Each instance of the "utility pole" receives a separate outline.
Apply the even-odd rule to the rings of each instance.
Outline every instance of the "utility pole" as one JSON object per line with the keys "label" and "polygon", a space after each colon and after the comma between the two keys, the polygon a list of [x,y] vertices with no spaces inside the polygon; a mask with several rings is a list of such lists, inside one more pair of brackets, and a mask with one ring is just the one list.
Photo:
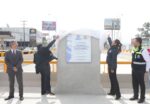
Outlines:
{"label": "utility pole", "polygon": [[26,22],[28,22],[24,20],[20,22],[24,23],[23,24],[23,37],[24,37],[23,42],[23,46],[25,49],[25,41],[26,43],[25,38],[25,34],[26,36],[25,30]]}

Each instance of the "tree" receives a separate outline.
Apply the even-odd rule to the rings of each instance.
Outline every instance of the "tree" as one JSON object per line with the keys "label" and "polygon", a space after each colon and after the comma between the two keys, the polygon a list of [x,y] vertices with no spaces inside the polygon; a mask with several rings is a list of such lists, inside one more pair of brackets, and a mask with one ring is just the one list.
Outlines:
{"label": "tree", "polygon": [[139,33],[140,32],[139,36],[143,38],[150,38],[150,22],[145,22],[147,23],[144,23],[142,28],[138,28]]}
{"label": "tree", "polygon": [[147,46],[149,46],[150,38],[150,22],[146,22],[144,23],[142,28],[138,28],[139,34],[135,35],[142,38],[145,43],[147,43]]}

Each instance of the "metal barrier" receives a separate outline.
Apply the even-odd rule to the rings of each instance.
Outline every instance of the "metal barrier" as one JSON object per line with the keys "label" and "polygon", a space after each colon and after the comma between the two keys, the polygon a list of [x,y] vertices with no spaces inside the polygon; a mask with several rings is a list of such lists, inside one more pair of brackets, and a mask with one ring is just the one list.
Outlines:
{"label": "metal barrier", "polygon": [[1,57],[5,56],[5,52],[0,52],[0,57]]}
{"label": "metal barrier", "polygon": [[[28,54],[32,54],[36,51],[22,51],[22,54],[25,54],[23,55]],[[0,57],[4,57],[6,52],[0,52]]]}
{"label": "metal barrier", "polygon": [[[50,63],[51,67],[52,65],[52,70],[50,71],[54,72],[57,72],[56,68],[57,69],[56,63],[57,65],[57,61],[53,61],[51,62]],[[129,61],[120,61],[116,63],[119,64],[123,64],[123,65],[127,64],[131,64],[131,62]],[[3,64],[4,64],[4,72],[8,71],[7,70],[7,67],[4,61],[5,60],[0,60],[0,63]],[[25,64],[33,64],[33,61],[29,60],[26,60],[22,63]],[[107,65],[106,61],[100,61],[100,64],[104,64],[104,69],[106,69],[106,65],[105,67],[106,63]],[[106,72],[107,74],[107,71],[103,71]]]}

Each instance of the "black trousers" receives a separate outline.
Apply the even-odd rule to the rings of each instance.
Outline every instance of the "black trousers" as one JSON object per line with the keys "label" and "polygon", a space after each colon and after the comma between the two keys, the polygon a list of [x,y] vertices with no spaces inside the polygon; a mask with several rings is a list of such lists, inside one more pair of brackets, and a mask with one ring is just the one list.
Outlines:
{"label": "black trousers", "polygon": [[137,70],[138,69],[133,69],[132,74],[132,83],[133,87],[134,97],[138,98],[139,96],[139,86],[140,88],[141,93],[140,91],[141,94],[140,97],[141,99],[145,99],[145,80],[144,82],[145,69],[141,69]]}
{"label": "black trousers", "polygon": [[14,96],[14,89],[15,79],[15,75],[16,77],[19,89],[19,96],[22,97],[23,97],[23,81],[22,72],[17,71],[19,72],[10,71],[9,73],[8,71],[9,83],[9,95],[10,97]]}
{"label": "black trousers", "polygon": [[48,73],[44,71],[45,72],[41,72],[41,94],[50,93],[51,91],[50,78],[50,70]]}
{"label": "black trousers", "polygon": [[115,94],[117,95],[115,96],[121,96],[119,85],[117,78],[116,72],[116,68],[114,71],[114,73],[111,72],[111,68],[108,66],[109,77],[111,86],[110,93]]}

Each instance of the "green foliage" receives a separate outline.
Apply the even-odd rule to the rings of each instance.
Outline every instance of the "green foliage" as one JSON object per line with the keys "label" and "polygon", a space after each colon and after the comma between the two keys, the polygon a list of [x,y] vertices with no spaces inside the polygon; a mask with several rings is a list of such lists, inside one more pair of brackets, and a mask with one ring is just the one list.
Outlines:
{"label": "green foliage", "polygon": [[138,28],[139,34],[135,35],[143,38],[150,38],[150,22],[146,22],[144,23],[142,28]]}

